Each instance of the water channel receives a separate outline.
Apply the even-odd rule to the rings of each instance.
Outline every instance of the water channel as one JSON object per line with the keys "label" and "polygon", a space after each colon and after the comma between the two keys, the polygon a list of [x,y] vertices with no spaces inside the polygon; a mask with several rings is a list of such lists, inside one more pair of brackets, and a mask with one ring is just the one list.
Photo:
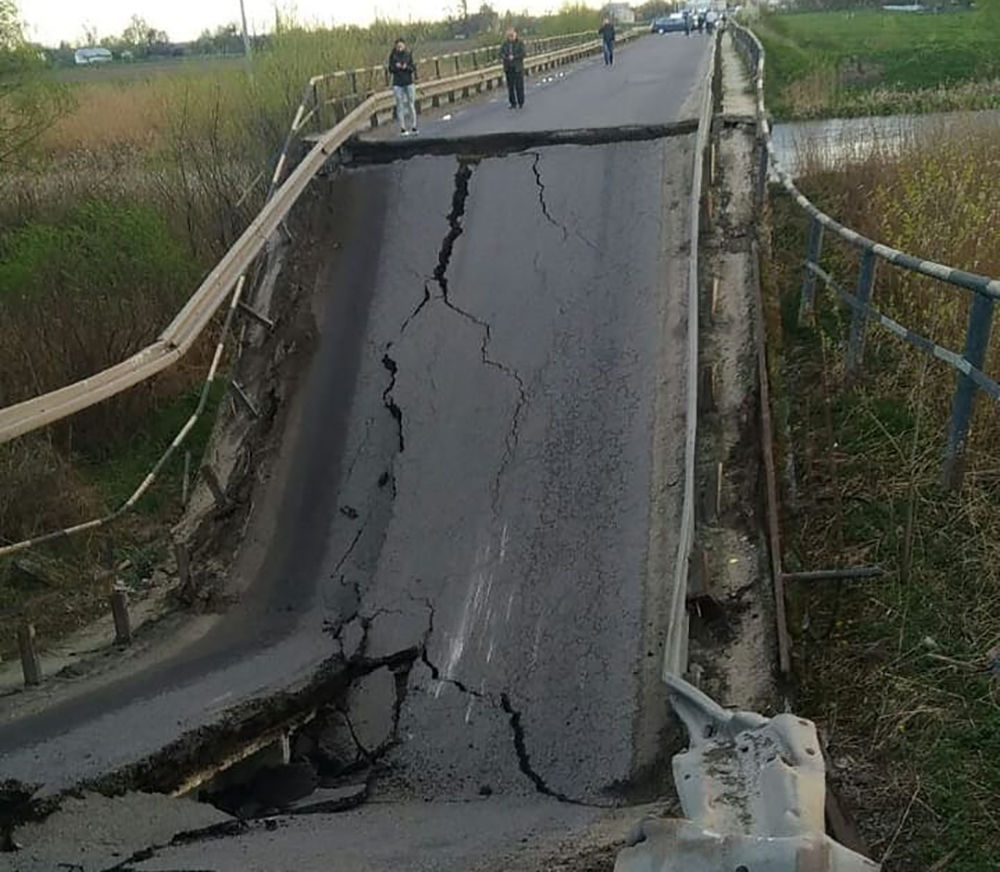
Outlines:
{"label": "water channel", "polygon": [[875,153],[897,156],[939,137],[958,134],[962,136],[989,133],[1000,136],[1000,110],[987,110],[894,116],[820,120],[774,124],[772,138],[782,167],[797,177],[806,165],[816,169],[827,169],[863,161]]}

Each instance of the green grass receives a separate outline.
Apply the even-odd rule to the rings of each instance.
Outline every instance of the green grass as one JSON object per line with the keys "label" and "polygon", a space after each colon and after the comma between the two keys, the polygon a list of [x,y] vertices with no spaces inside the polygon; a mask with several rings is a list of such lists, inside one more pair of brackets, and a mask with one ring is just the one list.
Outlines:
{"label": "green grass", "polygon": [[[942,108],[986,108],[1000,105],[1000,51],[1000,19],[991,9],[932,15],[919,15],[861,9],[844,11],[766,15],[753,25],[767,52],[766,83],[768,105],[779,117],[819,117],[823,115],[854,115],[881,112],[931,111]],[[940,91],[961,88],[950,99]]]}
{"label": "green grass", "polygon": [[[167,400],[144,417],[142,430],[99,453],[81,458],[78,467],[86,478],[95,488],[107,509],[116,508],[129,498],[166,449],[196,408],[200,394],[200,387]],[[213,385],[204,412],[183,445],[179,447],[160,471],[157,480],[136,504],[135,511],[152,516],[178,513],[181,507],[184,452],[191,452],[190,482],[195,480],[220,400],[225,393],[224,378],[218,378]]]}
{"label": "green grass", "polygon": [[[775,401],[788,426],[799,500],[793,510],[786,499],[783,525],[785,560],[791,570],[878,564],[888,571],[882,579],[839,586],[826,583],[791,588],[789,612],[799,690],[797,711],[816,720],[828,738],[834,766],[831,775],[845,795],[875,859],[891,849],[885,872],[926,872],[931,866],[954,872],[985,872],[1000,869],[1000,818],[995,811],[1000,782],[1000,681],[989,673],[984,655],[1000,641],[1000,492],[991,437],[970,448],[966,488],[956,495],[942,491],[939,478],[948,410],[928,388],[940,377],[947,391],[955,382],[937,361],[929,361],[872,325],[861,379],[848,379],[844,371],[846,314],[829,293],[818,288],[816,328],[795,326],[807,220],[790,199],[774,190],[772,256],[765,272],[773,309],[781,308],[773,344],[781,349],[781,390]],[[843,278],[853,275],[851,259],[830,245],[823,265]],[[918,315],[898,313],[906,324]]]}

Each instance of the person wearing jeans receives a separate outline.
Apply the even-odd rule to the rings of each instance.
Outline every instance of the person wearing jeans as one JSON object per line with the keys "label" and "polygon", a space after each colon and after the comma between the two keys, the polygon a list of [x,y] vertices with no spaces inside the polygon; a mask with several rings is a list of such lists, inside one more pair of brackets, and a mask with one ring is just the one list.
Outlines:
{"label": "person wearing jeans", "polygon": [[523,108],[524,102],[524,63],[526,52],[524,44],[519,38],[515,29],[510,27],[506,34],[506,39],[501,45],[499,56],[503,66],[508,90],[510,109]]}
{"label": "person wearing jeans", "polygon": [[398,38],[389,56],[388,67],[391,77],[396,104],[397,118],[402,136],[417,134],[416,91],[414,81],[416,74],[416,66],[403,38]]}
{"label": "person wearing jeans", "polygon": [[614,58],[615,29],[613,24],[609,18],[605,18],[598,33],[602,40],[602,45],[604,61],[605,65],[612,65]]}

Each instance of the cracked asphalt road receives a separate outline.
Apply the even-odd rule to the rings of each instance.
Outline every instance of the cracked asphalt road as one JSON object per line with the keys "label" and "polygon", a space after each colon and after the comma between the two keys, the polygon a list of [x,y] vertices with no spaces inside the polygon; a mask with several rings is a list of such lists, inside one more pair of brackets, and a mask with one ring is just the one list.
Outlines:
{"label": "cracked asphalt road", "polygon": [[[316,239],[301,269],[314,294],[320,340],[298,398],[301,410],[284,437],[292,459],[281,485],[283,509],[254,583],[238,606],[198,643],[154,668],[40,715],[0,727],[0,776],[45,782],[50,791],[138,758],[182,731],[210,721],[233,702],[305,676],[332,648],[325,625],[354,613],[369,615],[368,652],[373,658],[421,645],[399,713],[399,732],[374,795],[389,802],[481,800],[485,794],[568,809],[548,812],[553,831],[607,805],[659,793],[663,782],[643,783],[662,761],[666,704],[657,687],[679,505],[687,208],[693,137],[554,149],[474,161],[431,156],[356,171],[315,185],[351,218]],[[620,51],[613,71],[587,61],[562,80],[533,92],[521,121],[489,102],[448,123],[463,135],[545,116],[567,126],[675,120],[690,97],[707,41],[648,39]],[[417,864],[405,868],[473,868],[467,853],[453,865]]]}

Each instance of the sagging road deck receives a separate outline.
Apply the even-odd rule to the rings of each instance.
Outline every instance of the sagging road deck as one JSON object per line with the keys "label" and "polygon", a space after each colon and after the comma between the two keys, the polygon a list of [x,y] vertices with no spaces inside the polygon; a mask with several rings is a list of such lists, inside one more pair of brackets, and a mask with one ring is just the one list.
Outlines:
{"label": "sagging road deck", "polygon": [[[374,618],[369,641],[375,654],[421,644],[426,654],[410,673],[390,775],[379,788],[386,798],[469,799],[488,789],[513,797],[540,792],[581,803],[613,803],[656,759],[665,706],[657,679],[680,493],[687,211],[692,137],[670,139],[549,147],[500,158],[414,157],[404,162],[363,168],[324,182],[332,202],[349,198],[353,222],[318,234],[297,266],[300,281],[313,287],[321,338],[300,396],[303,417],[284,437],[293,455],[277,531],[260,574],[241,603],[210,635],[182,654],[89,697],[0,729],[0,776],[63,784],[127,762],[215,715],[207,709],[279,686],[330,654],[322,624],[356,610]],[[504,129],[659,124],[683,117],[707,41],[649,38],[621,52],[613,70],[589,60],[551,83],[536,83],[521,114],[487,101],[422,127],[425,135],[467,136]]]}

